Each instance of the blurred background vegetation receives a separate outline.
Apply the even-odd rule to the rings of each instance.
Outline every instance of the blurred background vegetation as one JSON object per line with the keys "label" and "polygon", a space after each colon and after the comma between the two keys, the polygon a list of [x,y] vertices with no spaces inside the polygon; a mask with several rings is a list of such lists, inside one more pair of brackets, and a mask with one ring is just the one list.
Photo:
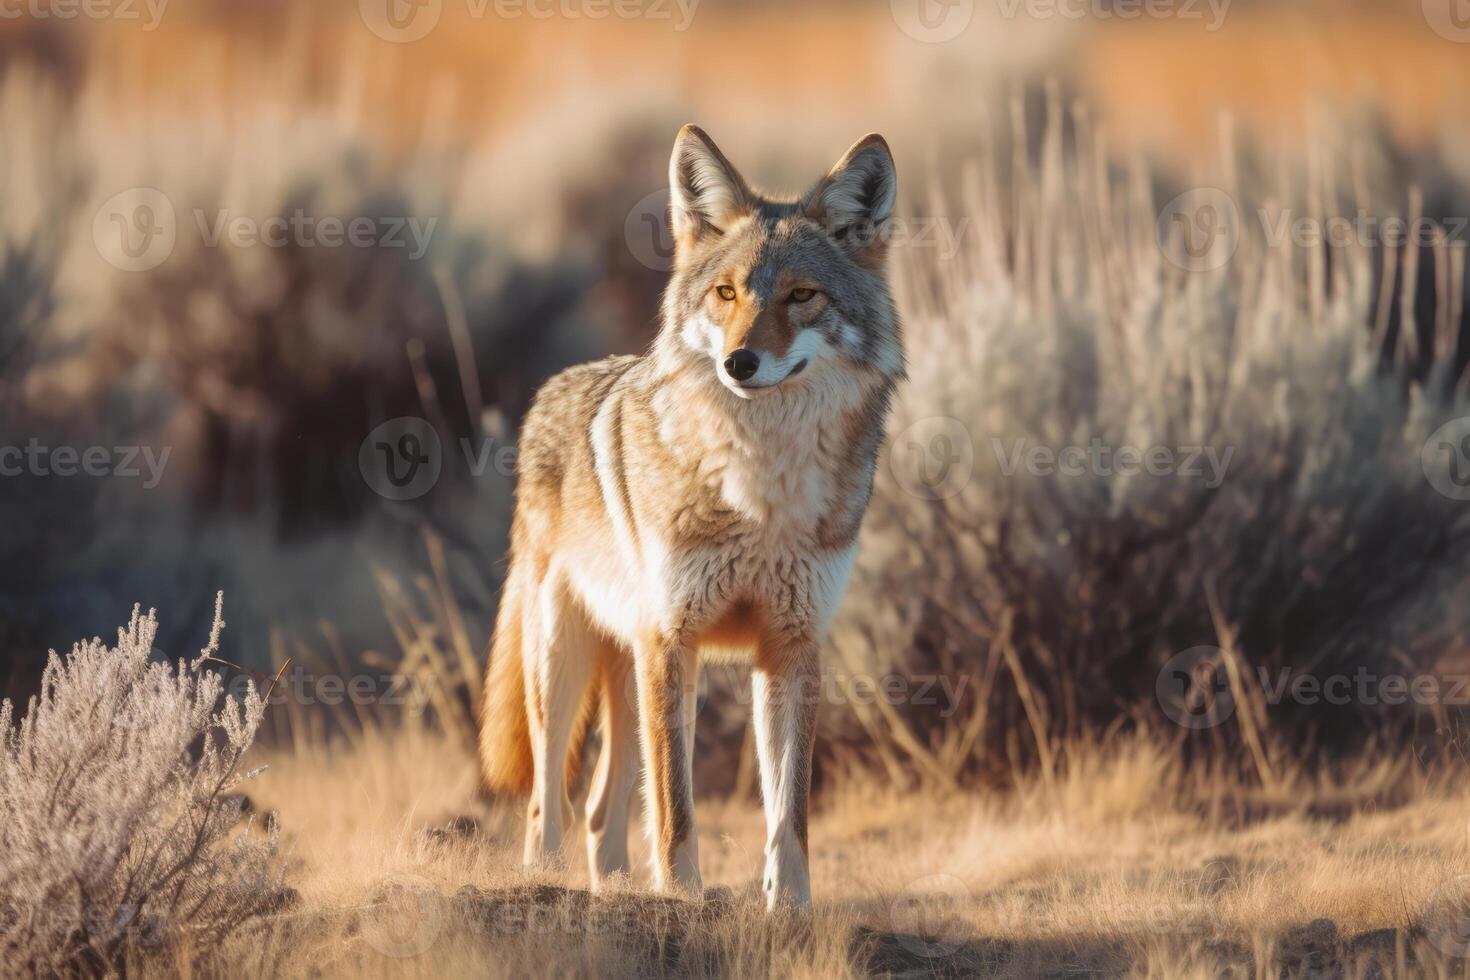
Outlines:
{"label": "blurred background vegetation", "polygon": [[[1232,664],[1311,672],[1448,672],[1462,663],[1468,505],[1435,492],[1420,467],[1425,437],[1464,409],[1464,232],[1422,247],[1269,245],[1252,219],[1228,264],[1197,274],[1171,264],[1153,236],[1161,205],[1194,187],[1222,187],[1245,216],[1266,205],[1309,216],[1423,214],[1448,228],[1470,212],[1470,46],[1445,35],[1427,2],[1180,3],[1153,17],[1120,0],[1075,6],[981,0],[923,7],[959,32],[914,30],[914,3],[706,1],[640,17],[509,16],[459,0],[427,3],[437,25],[410,44],[383,38],[372,2],[170,2],[158,18],[21,16],[0,22],[0,444],[168,449],[163,481],[24,473],[0,481],[0,672],[7,695],[28,693],[50,648],[111,629],[135,600],[168,611],[165,624],[205,623],[216,589],[226,591],[231,660],[264,671],[290,657],[328,669],[414,671],[434,679],[439,721],[467,732],[503,567],[514,474],[473,465],[459,447],[509,446],[536,386],[564,365],[644,347],[654,332],[667,243],[659,229],[670,139],[685,120],[702,124],[758,184],[793,191],[808,185],[861,133],[882,131],[898,156],[906,217],[946,234],[894,250],[914,370],[893,431],[936,416],[959,420],[971,442],[973,477],[953,496],[928,500],[886,464],[831,661],[839,674],[966,677],[959,710],[846,704],[825,714],[824,765],[881,765],[895,778],[951,783],[1056,767],[1067,743],[1131,728],[1157,730],[1202,752],[1222,747],[1268,789],[1291,755],[1407,738],[1406,766],[1456,750],[1459,715],[1440,706],[1268,709],[1245,670],[1234,718],[1201,733],[1170,725],[1154,693],[1169,657],[1204,643]],[[1218,489],[1167,478],[1037,478],[1000,472],[990,440],[1083,445],[1096,436],[1111,444],[1232,447],[1232,468]],[[223,213],[259,221],[298,214],[433,226],[426,249],[210,242],[199,224]],[[372,429],[399,416],[424,417],[441,436],[443,472],[431,491],[409,502],[385,499],[362,474],[358,453]],[[106,202],[137,187],[158,189],[173,207],[178,241],[158,265],[138,272],[112,262],[97,221]],[[748,782],[741,701],[714,690],[700,737],[710,742],[708,791]],[[164,649],[184,649],[202,637],[160,636]]]}

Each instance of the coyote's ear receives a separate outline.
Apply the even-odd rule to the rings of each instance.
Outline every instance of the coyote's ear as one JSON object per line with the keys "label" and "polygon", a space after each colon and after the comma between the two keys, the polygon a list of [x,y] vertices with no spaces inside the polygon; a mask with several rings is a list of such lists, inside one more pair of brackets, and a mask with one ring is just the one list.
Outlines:
{"label": "coyote's ear", "polygon": [[853,145],[825,178],[803,198],[803,212],[820,224],[859,262],[872,267],[880,264],[886,252],[885,226],[893,214],[897,185],[895,165],[886,141],[879,134],[869,134]]}
{"label": "coyote's ear", "polygon": [[751,192],[740,175],[708,136],[695,125],[685,125],[676,138],[670,162],[670,183],[672,223],[676,242],[699,237],[705,234],[720,234],[739,216],[750,209]]}

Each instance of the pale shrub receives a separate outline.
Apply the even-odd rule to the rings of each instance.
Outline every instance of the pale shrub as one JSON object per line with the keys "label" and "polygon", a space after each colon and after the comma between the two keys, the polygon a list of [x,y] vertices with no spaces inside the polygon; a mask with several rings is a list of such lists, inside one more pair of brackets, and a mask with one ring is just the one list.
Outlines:
{"label": "pale shrub", "polygon": [[[1344,704],[1286,696],[1267,704],[1261,679],[1442,674],[1463,623],[1470,510],[1435,487],[1451,462],[1424,449],[1430,432],[1470,408],[1453,383],[1459,369],[1457,284],[1415,302],[1411,256],[1379,249],[1269,246],[1249,219],[1233,256],[1213,269],[1172,262],[1154,238],[1169,192],[1156,197],[1142,166],[1127,180],[1064,163],[1057,136],[1036,171],[1011,172],[983,157],[972,175],[961,213],[973,220],[962,252],[949,262],[913,249],[897,249],[910,361],[834,645],[840,667],[853,674],[939,675],[964,686],[957,712],[880,699],[826,715],[835,740],[868,746],[897,780],[919,775],[947,784],[978,776],[1010,780],[1018,769],[1061,770],[1067,744],[1098,733],[1150,728],[1274,783],[1285,767],[1285,749],[1334,757],[1377,738],[1390,742],[1438,727],[1452,707],[1357,694]],[[1179,726],[1158,691],[1174,658],[1195,650],[1237,664],[1230,703],[1195,727]],[[1089,461],[1069,472],[1045,460],[1095,443],[1110,450],[1158,447],[1171,465],[1158,474]],[[1460,283],[1464,249],[1425,250],[1412,259],[1442,266],[1445,282]],[[1317,172],[1308,185],[1323,209],[1352,208],[1351,195]],[[1260,199],[1228,167],[1217,180],[1247,217]],[[1418,306],[1418,330],[1400,314]],[[1401,270],[1385,290],[1382,268]]]}
{"label": "pale shrub", "polygon": [[9,699],[0,706],[0,909],[0,973],[93,973],[117,969],[140,950],[165,944],[174,951],[213,942],[285,901],[275,826],[263,835],[242,818],[245,798],[230,791],[256,773],[242,773],[240,763],[262,720],[266,702],[252,684],[240,698],[227,694],[220,674],[200,668],[217,645],[222,624],[218,604],[210,643],[192,664],[149,663],[158,626],[152,610],[144,617],[137,608],[112,649],[98,639],[75,646],[65,658],[52,651],[40,691],[17,726]]}

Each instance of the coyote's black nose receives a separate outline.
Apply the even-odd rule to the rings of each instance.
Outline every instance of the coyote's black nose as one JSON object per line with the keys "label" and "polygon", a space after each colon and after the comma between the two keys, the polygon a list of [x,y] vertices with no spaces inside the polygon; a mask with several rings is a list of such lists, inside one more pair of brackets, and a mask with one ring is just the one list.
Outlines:
{"label": "coyote's black nose", "polygon": [[724,367],[727,373],[737,381],[745,381],[755,375],[758,370],[760,361],[759,355],[748,349],[742,348],[736,350],[729,355],[724,362]]}

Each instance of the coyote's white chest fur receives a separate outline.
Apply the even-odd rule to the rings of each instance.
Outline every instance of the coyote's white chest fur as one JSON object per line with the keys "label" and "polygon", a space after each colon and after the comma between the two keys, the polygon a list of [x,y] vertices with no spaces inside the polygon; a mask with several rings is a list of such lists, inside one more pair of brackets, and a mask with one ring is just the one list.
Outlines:
{"label": "coyote's white chest fur", "polygon": [[824,384],[795,398],[780,397],[740,403],[721,390],[691,392],[692,385],[670,386],[655,396],[654,406],[662,420],[660,435],[667,444],[696,459],[701,473],[727,506],[762,531],[772,546],[798,547],[836,503],[840,489],[833,466],[843,445],[843,415],[858,407],[863,393],[852,378],[836,375],[824,379]]}
{"label": "coyote's white chest fur", "polygon": [[839,477],[846,444],[843,419],[860,404],[864,392],[851,377],[833,374],[800,396],[739,403],[720,390],[691,390],[687,384],[671,384],[653,397],[663,443],[690,455],[705,488],[739,518],[726,529],[704,540],[662,543],[653,550],[662,560],[644,563],[640,586],[665,620],[686,616],[705,628],[697,638],[705,652],[720,657],[753,653],[753,637],[728,629],[731,610],[751,606],[762,611],[761,621],[788,630],[798,623],[823,633],[835,614],[855,553],[855,541],[821,542],[818,529],[840,511],[852,489]]}
{"label": "coyote's white chest fur", "polygon": [[[852,540],[824,541],[818,530],[844,507],[853,491],[840,472],[853,466],[845,451],[844,416],[862,402],[862,385],[835,373],[799,396],[743,403],[696,377],[676,375],[661,379],[649,394],[626,389],[610,395],[591,428],[590,450],[607,516],[608,540],[591,534],[555,559],[590,617],[609,633],[630,644],[646,631],[687,628],[690,643],[722,657],[754,653],[755,633],[761,625],[801,626],[824,631],[835,612],[855,549]],[[657,443],[680,470],[693,474],[693,487],[653,480],[628,493],[630,464],[616,422],[632,414],[632,400],[650,406]],[[742,608],[755,611],[743,633],[731,629],[731,612]],[[647,519],[656,494],[666,494],[665,520]]]}

